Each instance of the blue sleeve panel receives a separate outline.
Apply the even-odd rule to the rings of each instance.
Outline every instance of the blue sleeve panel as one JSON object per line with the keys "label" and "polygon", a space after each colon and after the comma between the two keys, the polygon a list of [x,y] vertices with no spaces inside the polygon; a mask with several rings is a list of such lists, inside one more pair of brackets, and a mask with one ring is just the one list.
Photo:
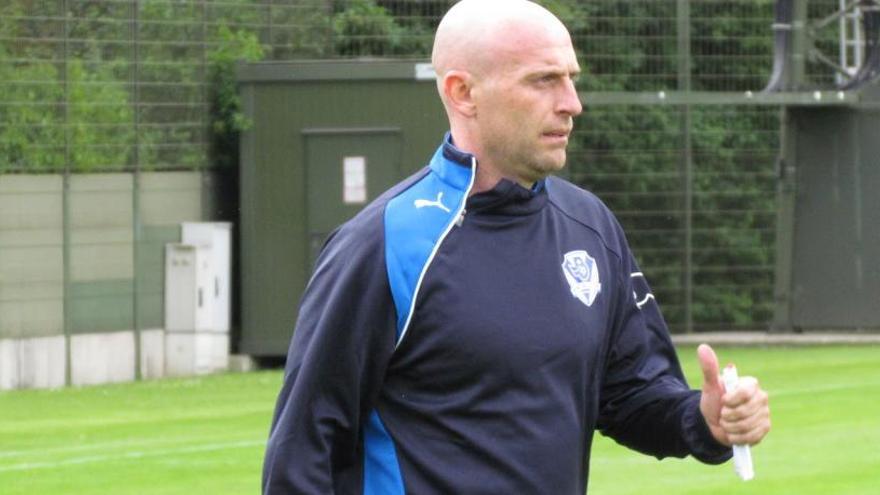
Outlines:
{"label": "blue sleeve panel", "polygon": [[625,445],[658,457],[692,455],[705,462],[723,462],[731,452],[714,441],[699,411],[699,392],[690,389],[684,379],[659,308],[614,216],[595,196],[560,179],[550,178],[530,190],[503,179],[494,189],[470,195],[476,165],[473,157],[456,149],[447,139],[425,169],[383,195],[340,229],[328,240],[303,298],[268,443],[263,474],[264,493],[398,495],[532,493],[583,494],[587,487],[592,436],[596,429]]}
{"label": "blue sleeve panel", "polygon": [[385,428],[376,410],[373,410],[365,426],[364,445],[364,486],[363,491],[364,495],[401,495],[405,493],[402,477],[393,440]]}

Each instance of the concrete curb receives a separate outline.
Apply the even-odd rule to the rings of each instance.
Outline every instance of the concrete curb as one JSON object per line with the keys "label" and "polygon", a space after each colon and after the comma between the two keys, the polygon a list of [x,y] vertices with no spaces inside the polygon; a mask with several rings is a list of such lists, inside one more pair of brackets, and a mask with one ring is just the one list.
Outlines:
{"label": "concrete curb", "polygon": [[703,343],[716,345],[758,346],[787,345],[791,346],[812,345],[880,345],[880,333],[875,334],[867,333],[779,333],[757,332],[709,332],[705,333],[685,334],[672,334],[672,340],[675,345],[697,345]]}

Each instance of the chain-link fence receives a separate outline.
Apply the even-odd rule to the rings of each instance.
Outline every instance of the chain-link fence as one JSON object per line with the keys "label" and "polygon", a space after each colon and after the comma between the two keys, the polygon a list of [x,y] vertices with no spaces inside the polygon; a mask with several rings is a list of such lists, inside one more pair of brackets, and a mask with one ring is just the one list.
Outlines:
{"label": "chain-link fence", "polygon": [[[427,57],[437,22],[452,2],[448,0],[5,0],[0,7],[0,173],[186,170],[234,166],[237,161],[236,131],[245,124],[238,112],[233,68],[237,59],[346,58],[366,56]],[[585,114],[579,119],[570,162],[571,178],[603,197],[616,211],[674,329],[763,328],[771,318],[775,213],[775,159],[778,147],[779,109],[770,107],[695,106],[591,106],[588,100]],[[569,25],[585,71],[580,88],[585,91],[758,91],[767,83],[772,67],[774,2],[769,0],[548,0],[543,2]],[[835,78],[827,63],[837,60],[847,20],[834,18],[816,33],[816,46],[823,55],[808,60],[807,74],[820,84]],[[825,19],[840,8],[840,0],[809,1],[810,18]]]}
{"label": "chain-link fence", "polygon": [[[572,180],[597,193],[612,208],[625,228],[642,267],[648,275],[669,323],[678,330],[694,328],[701,330],[762,327],[772,318],[772,306],[776,176],[774,165],[778,151],[778,108],[696,106],[686,111],[679,107],[604,106],[588,109],[576,125],[579,147],[571,155]],[[689,133],[682,128],[684,118],[690,121]]]}

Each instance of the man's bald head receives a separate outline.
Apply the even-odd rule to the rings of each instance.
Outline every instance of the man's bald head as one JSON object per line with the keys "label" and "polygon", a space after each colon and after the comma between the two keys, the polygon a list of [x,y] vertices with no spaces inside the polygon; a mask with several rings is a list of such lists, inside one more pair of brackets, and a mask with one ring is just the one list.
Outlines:
{"label": "man's bald head", "polygon": [[456,145],[475,156],[480,165],[477,169],[476,191],[492,187],[502,178],[507,178],[528,186],[565,165],[565,150],[573,124],[573,118],[583,110],[573,83],[580,70],[569,33],[560,20],[544,8],[528,0],[462,0],[450,9],[437,28],[432,58],[437,77],[437,86],[449,119],[451,135]]}
{"label": "man's bald head", "polygon": [[541,40],[541,36],[553,35],[570,40],[567,30],[560,20],[542,6],[527,0],[461,0],[448,11],[437,28],[432,54],[432,64],[440,80],[449,70],[461,70],[480,77],[493,67],[493,62],[508,53],[513,53]]}

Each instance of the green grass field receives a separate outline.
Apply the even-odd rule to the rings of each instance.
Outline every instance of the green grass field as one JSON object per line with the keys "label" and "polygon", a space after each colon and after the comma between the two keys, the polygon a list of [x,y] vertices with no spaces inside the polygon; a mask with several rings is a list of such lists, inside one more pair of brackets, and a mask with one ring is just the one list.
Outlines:
{"label": "green grass field", "polygon": [[[169,380],[52,391],[21,391],[0,393],[0,494],[65,494],[235,494],[258,493],[263,446],[281,376],[279,372],[261,372],[182,380]],[[722,363],[735,360],[742,374],[756,374],[770,393],[774,428],[765,442],[753,450],[757,479],[747,483],[737,480],[731,465],[705,466],[689,459],[659,461],[621,448],[608,439],[597,436],[592,457],[590,493],[594,495],[654,494],[861,495],[880,493],[880,347],[765,348],[717,348]],[[692,385],[698,385],[699,372],[693,348],[681,349],[682,360]]]}

